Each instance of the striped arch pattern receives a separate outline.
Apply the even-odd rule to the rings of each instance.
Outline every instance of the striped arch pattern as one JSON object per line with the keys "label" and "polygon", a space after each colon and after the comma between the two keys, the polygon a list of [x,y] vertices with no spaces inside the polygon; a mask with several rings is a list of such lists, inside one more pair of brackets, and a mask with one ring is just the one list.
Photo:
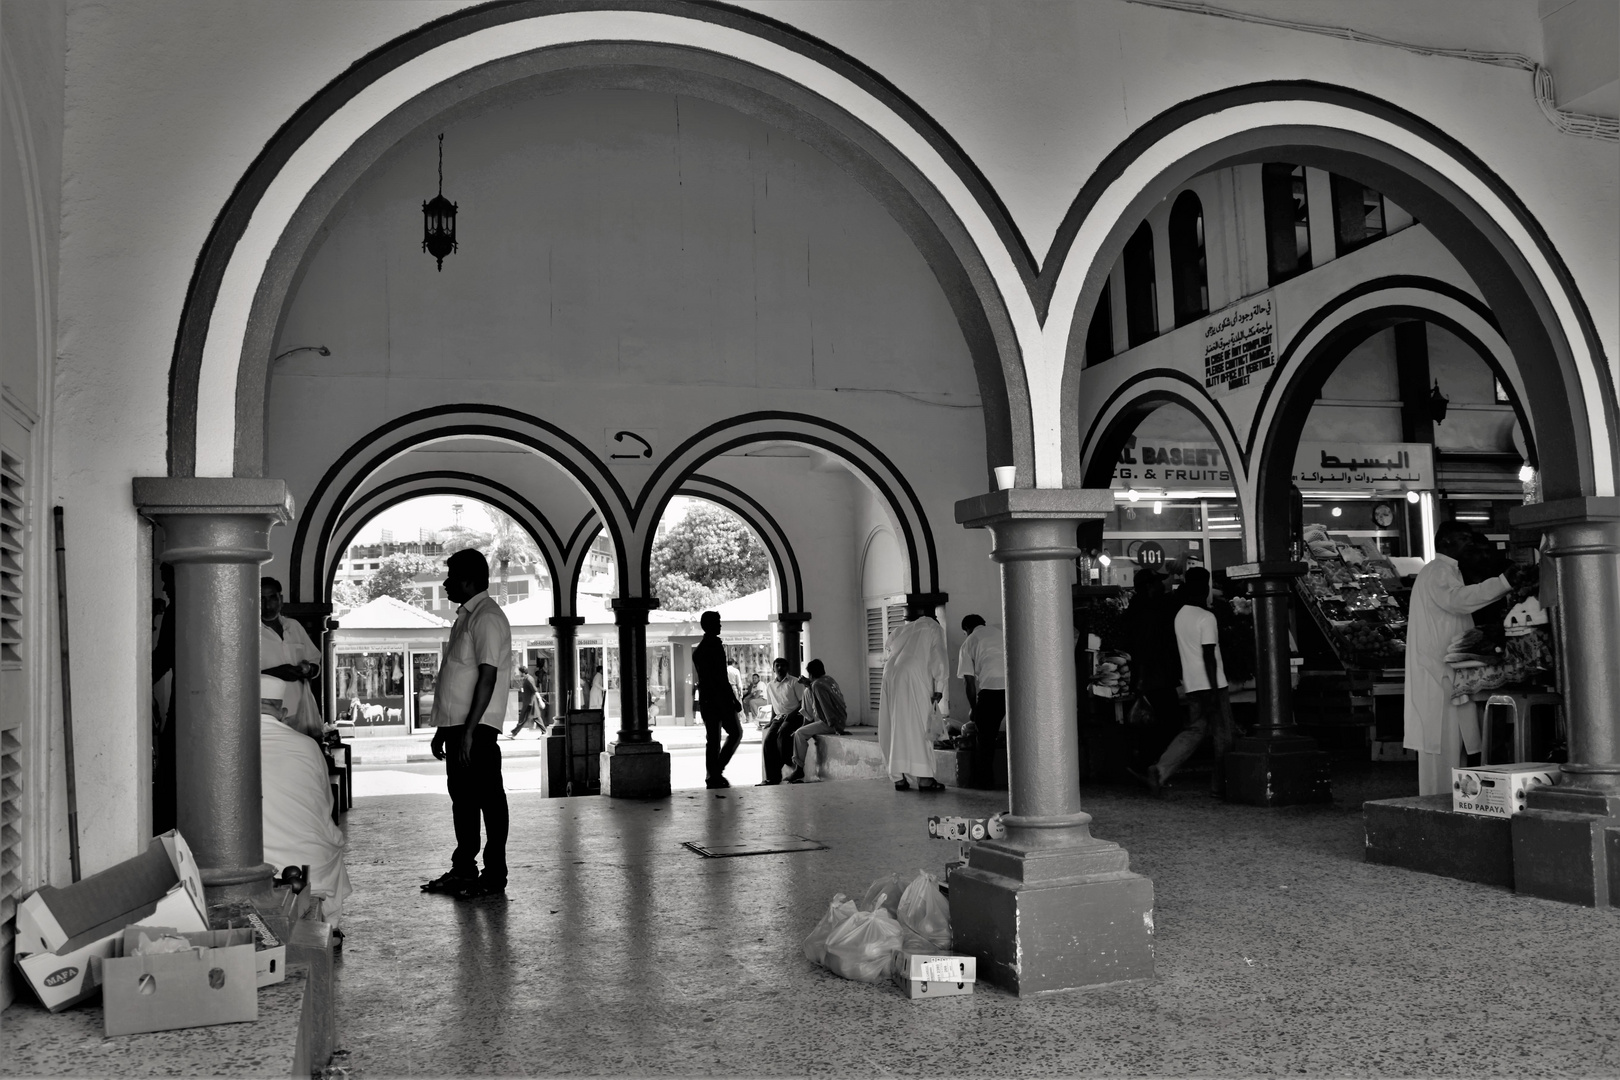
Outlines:
{"label": "striped arch pattern", "polygon": [[644,593],[650,572],[651,530],[671,498],[687,485],[694,473],[712,458],[735,448],[767,442],[789,442],[822,450],[844,461],[869,487],[890,512],[909,559],[909,592],[939,593],[937,550],[928,519],[914,489],[897,467],[872,443],[848,428],[807,414],[783,412],[753,412],[718,422],[690,437],[661,462],[642,491],[636,506],[636,519],[644,525],[637,533],[637,550],[626,553],[625,561],[640,573],[635,586]]}
{"label": "striped arch pattern", "polygon": [[[558,573],[564,564],[565,553],[554,528],[541,511],[525,496],[508,486],[471,473],[448,470],[434,470],[415,473],[365,488],[349,504],[331,525],[333,542],[327,545],[327,563],[317,583],[316,599],[320,602],[330,602],[329,588],[344,555],[365,523],[387,509],[413,498],[435,495],[466,496],[494,506],[513,518],[538,547],[552,581],[559,581]],[[572,613],[561,610],[562,599],[559,595],[557,615]]]}
{"label": "striped arch pattern", "polygon": [[[328,589],[326,570],[332,563],[337,523],[349,516],[349,509],[378,470],[402,454],[436,441],[460,438],[480,438],[522,446],[548,459],[568,474],[596,507],[620,554],[620,581],[626,580],[624,561],[625,539],[633,534],[633,518],[621,485],[582,442],[555,425],[528,414],[498,406],[472,404],[444,406],[415,412],[381,425],[351,445],[325,473],[309,497],[296,527],[291,555],[289,599],[299,601]],[[567,571],[566,559],[561,559],[557,570]]]}

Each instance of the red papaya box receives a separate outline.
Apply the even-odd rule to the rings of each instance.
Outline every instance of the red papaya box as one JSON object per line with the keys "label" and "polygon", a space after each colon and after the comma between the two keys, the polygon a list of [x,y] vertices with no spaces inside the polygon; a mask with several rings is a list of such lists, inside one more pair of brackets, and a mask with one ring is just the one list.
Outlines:
{"label": "red papaya box", "polygon": [[99,986],[96,962],[117,956],[122,933],[129,925],[145,922],[192,932],[208,929],[206,902],[197,863],[182,837],[174,830],[154,839],[145,852],[67,887],[43,887],[18,905],[16,916],[16,964],[44,1006],[54,1013],[89,998]]}
{"label": "red papaya box", "polygon": [[972,993],[976,975],[976,959],[971,956],[939,954],[910,953],[902,951],[897,954],[893,973],[894,983],[911,999],[968,995]]}
{"label": "red papaya box", "polygon": [[122,956],[100,962],[106,1037],[250,1021],[258,1019],[255,932],[249,928],[177,933],[164,928],[137,926],[124,930]]}
{"label": "red papaya box", "polygon": [[1469,769],[1453,767],[1453,811],[1483,816],[1510,817],[1525,809],[1528,790],[1535,786],[1556,784],[1561,766],[1551,763],[1518,763],[1486,766]]}

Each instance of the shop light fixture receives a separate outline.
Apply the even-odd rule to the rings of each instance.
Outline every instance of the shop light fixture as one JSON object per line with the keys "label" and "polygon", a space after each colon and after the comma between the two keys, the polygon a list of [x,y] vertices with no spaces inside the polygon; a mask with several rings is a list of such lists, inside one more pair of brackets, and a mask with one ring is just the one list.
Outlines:
{"label": "shop light fixture", "polygon": [[1153,513],[1156,515],[1162,514],[1163,505],[1162,501],[1155,501],[1153,505]]}
{"label": "shop light fixture", "polygon": [[1522,465],[1518,472],[1518,479],[1523,484],[1531,483],[1535,479],[1536,471],[1533,466],[1527,462]]}
{"label": "shop light fixture", "polygon": [[1139,501],[1142,495],[1136,489],[1132,488],[1125,493],[1128,500],[1133,503]]}
{"label": "shop light fixture", "polygon": [[1098,563],[1105,568],[1111,565],[1112,560],[1109,554],[1105,551],[1099,554],[1098,559]]}
{"label": "shop light fixture", "polygon": [[1416,490],[1408,490],[1405,495],[1406,501],[1411,504],[1419,504],[1421,496]]}
{"label": "shop light fixture", "polygon": [[1330,511],[1332,516],[1336,518],[1342,516],[1342,508],[1335,506]]}
{"label": "shop light fixture", "polygon": [[1489,513],[1459,511],[1455,515],[1455,520],[1462,522],[1473,523],[1489,523],[1492,519]]}

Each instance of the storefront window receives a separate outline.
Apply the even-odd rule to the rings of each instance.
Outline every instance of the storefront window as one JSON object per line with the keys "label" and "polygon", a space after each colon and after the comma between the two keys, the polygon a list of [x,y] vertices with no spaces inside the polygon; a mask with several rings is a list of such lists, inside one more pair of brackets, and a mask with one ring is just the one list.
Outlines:
{"label": "storefront window", "polygon": [[374,652],[338,652],[335,658],[336,674],[335,687],[338,722],[346,727],[352,725],[355,734],[405,733],[406,728],[405,713],[406,655],[403,651],[378,651]]}

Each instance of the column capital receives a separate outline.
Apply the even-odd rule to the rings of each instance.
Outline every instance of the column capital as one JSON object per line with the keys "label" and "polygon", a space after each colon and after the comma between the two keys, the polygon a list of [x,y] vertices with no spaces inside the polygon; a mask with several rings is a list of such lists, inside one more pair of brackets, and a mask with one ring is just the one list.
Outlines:
{"label": "column capital", "polygon": [[1100,519],[1113,511],[1115,504],[1112,489],[1034,489],[1017,488],[986,493],[955,503],[955,521],[967,528],[982,528],[1015,520]]}
{"label": "column capital", "polygon": [[555,628],[576,628],[584,624],[586,620],[582,617],[578,616],[552,616],[547,623]]}
{"label": "column capital", "polygon": [[198,515],[248,515],[270,517],[275,525],[289,523],[295,515],[295,504],[284,480],[269,478],[156,477],[135,477],[133,481],[133,496],[138,512],[149,518]]}
{"label": "column capital", "polygon": [[646,626],[650,611],[658,608],[660,603],[657,597],[622,597],[612,599],[609,606],[615,612],[615,624],[619,626],[639,625]]}
{"label": "column capital", "polygon": [[1545,531],[1561,526],[1588,524],[1603,524],[1620,522],[1620,497],[1583,497],[1515,507],[1509,511],[1510,524],[1516,529],[1526,529],[1534,531]]}
{"label": "column capital", "polygon": [[804,623],[811,621],[812,616],[810,612],[780,612],[775,617],[777,621],[786,624],[792,624],[794,628],[801,628]]}

